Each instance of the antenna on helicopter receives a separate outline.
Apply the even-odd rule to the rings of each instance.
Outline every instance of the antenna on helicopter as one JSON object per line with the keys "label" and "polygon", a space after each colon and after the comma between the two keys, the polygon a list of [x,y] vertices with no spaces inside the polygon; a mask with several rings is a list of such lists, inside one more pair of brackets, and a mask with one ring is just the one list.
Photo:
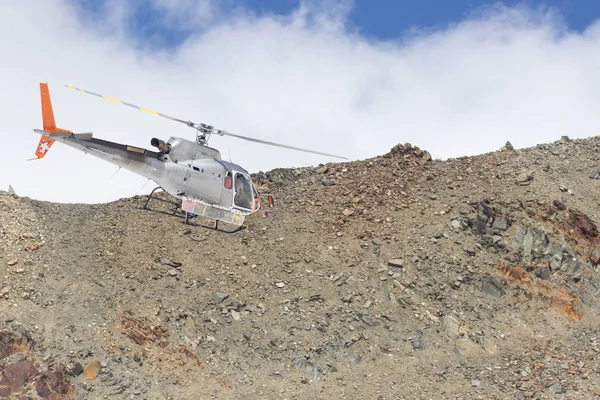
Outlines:
{"label": "antenna on helicopter", "polygon": [[252,142],[268,145],[321,155],[347,160],[347,158],[342,156],[311,150],[301,148],[277,143],[249,137],[235,134],[214,127],[214,126],[202,123],[197,123],[173,117],[148,109],[110,97],[99,94],[74,87],[69,85],[65,85],[67,88],[90,94],[120,104],[143,111],[147,113],[182,123],[196,130],[196,143],[199,145],[206,146],[211,135],[216,134],[220,136],[231,136],[240,139]]}

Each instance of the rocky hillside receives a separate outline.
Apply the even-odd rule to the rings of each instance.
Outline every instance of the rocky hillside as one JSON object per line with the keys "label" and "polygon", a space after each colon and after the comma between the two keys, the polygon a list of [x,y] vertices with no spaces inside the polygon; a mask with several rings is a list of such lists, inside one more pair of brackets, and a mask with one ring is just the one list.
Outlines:
{"label": "rocky hillside", "polygon": [[565,137],[558,142],[516,151],[509,145],[495,153],[442,161],[432,160],[429,153],[407,144],[394,147],[387,155],[367,160],[255,174],[260,192],[274,194],[276,202],[270,213],[250,216],[246,230],[230,236],[183,224],[181,219],[140,209],[146,199],[138,197],[100,205],[53,204],[2,193],[0,200],[0,398],[35,399],[600,399],[600,276],[597,271],[600,260],[599,210],[600,138],[572,141]]}

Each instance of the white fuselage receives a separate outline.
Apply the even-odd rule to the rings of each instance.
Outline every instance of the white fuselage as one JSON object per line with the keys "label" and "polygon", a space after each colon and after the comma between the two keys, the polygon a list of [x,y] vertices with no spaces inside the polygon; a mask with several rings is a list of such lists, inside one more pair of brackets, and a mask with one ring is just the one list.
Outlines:
{"label": "white fuselage", "polygon": [[221,160],[217,150],[205,147],[200,149],[195,143],[173,137],[169,142],[173,144],[173,150],[168,153],[158,153],[135,147],[105,141],[97,139],[82,140],[66,136],[55,138],[60,142],[147,178],[155,182],[171,195],[177,198],[193,198],[206,203],[228,208],[234,208],[246,214],[253,212],[254,193],[251,194],[251,199],[248,207],[241,207],[239,202],[234,201],[235,189],[233,184],[225,186],[225,176],[231,176],[233,181],[234,177],[241,174],[250,179],[248,173],[240,167]]}

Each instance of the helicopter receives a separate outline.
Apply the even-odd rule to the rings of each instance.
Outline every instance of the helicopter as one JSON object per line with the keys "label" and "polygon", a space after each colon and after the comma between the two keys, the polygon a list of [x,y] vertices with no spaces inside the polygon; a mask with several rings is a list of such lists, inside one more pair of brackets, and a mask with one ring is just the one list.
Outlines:
{"label": "helicopter", "polygon": [[[252,142],[343,159],[348,158],[340,156],[267,141],[231,133],[208,124],[183,120],[107,96],[67,85],[67,88],[98,97],[157,116],[181,123],[197,131],[195,141],[172,136],[167,141],[154,137],[149,142],[157,151],[95,138],[92,132],[76,133],[56,126],[50,95],[47,83],[40,83],[40,89],[43,129],[34,129],[41,137],[35,152],[35,157],[28,160],[39,160],[46,156],[55,140],[145,177],[159,185],[148,196],[143,208],[147,210],[156,211],[149,207],[150,200],[155,199],[174,204],[175,208],[167,214],[184,217],[186,223],[191,223],[189,219],[199,216],[214,220],[214,226],[198,225],[206,228],[228,233],[234,233],[244,228],[244,218],[260,210],[262,200],[252,180],[250,173],[240,165],[222,159],[219,150],[208,146],[210,135],[229,136]],[[157,190],[165,191],[178,201],[170,201],[154,195]],[[219,220],[234,227],[232,231],[220,229],[218,225]],[[272,196],[268,194],[268,205],[273,208],[274,200]],[[178,215],[180,208],[184,211],[184,215]]]}

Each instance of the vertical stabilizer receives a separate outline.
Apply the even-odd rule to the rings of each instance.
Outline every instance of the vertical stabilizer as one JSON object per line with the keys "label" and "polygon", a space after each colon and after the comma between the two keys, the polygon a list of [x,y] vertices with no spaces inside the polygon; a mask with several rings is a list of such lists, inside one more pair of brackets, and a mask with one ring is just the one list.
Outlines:
{"label": "vertical stabilizer", "polygon": [[[42,114],[43,126],[43,130],[46,132],[69,132],[69,131],[61,128],[57,128],[56,125],[51,100],[47,83],[40,83],[40,90]],[[38,144],[35,154],[37,158],[33,158],[32,160],[43,158],[47,153],[55,140],[48,136],[42,135]]]}

